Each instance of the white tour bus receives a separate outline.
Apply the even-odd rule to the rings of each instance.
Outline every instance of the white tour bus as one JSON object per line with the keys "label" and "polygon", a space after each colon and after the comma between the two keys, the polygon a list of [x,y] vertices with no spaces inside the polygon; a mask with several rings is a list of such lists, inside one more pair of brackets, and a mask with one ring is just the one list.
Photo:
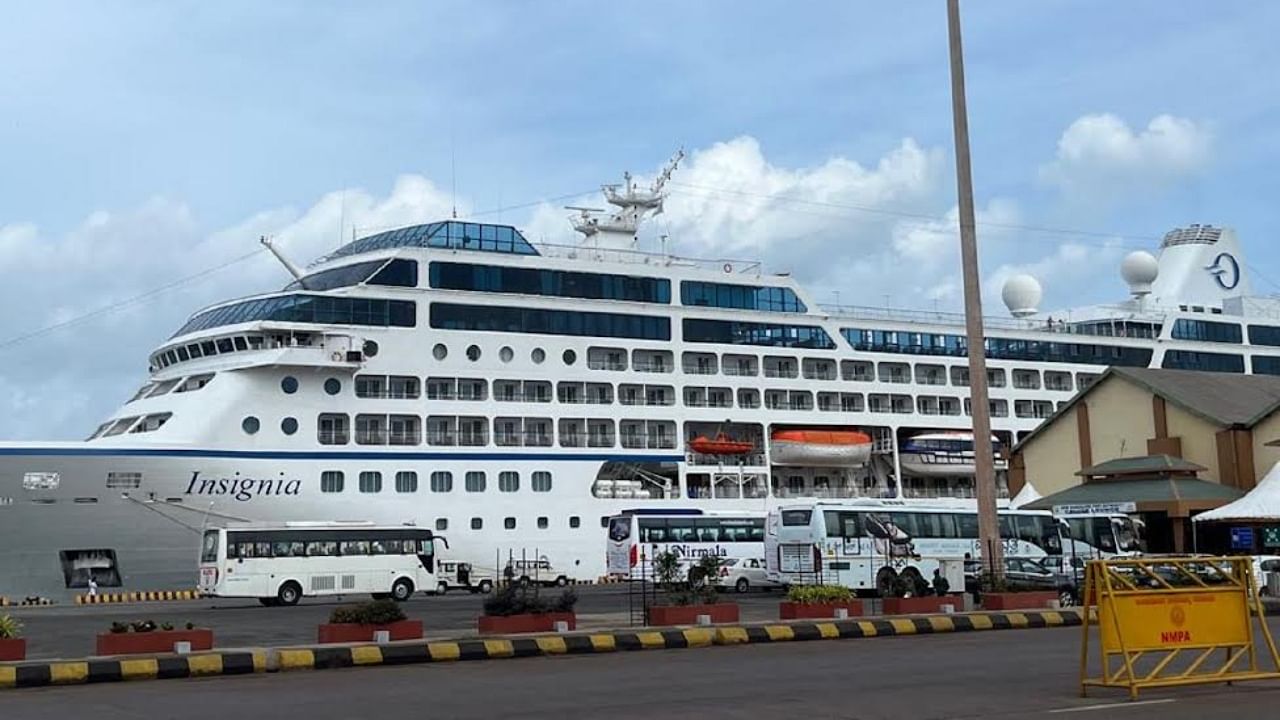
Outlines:
{"label": "white tour bus", "polygon": [[1142,553],[1141,523],[1133,519],[1127,514],[1136,512],[1136,503],[1112,503],[1108,504],[1074,505],[1059,505],[1052,508],[1053,515],[1064,523],[1069,537],[1063,551],[1065,555],[1088,559],[1135,555]]}
{"label": "white tour bus", "polygon": [[207,596],[257,598],[264,605],[294,605],[304,596],[371,594],[376,598],[389,597],[401,602],[418,590],[437,590],[435,540],[444,540],[427,529],[408,526],[380,526],[370,523],[291,522],[279,524],[236,524],[204,531],[199,569],[199,591]]}
{"label": "white tour bus", "polygon": [[[909,587],[932,584],[935,570],[940,570],[955,593],[964,589],[964,562],[982,557],[976,509],[971,506],[930,506],[869,500],[844,502],[814,501],[783,504],[769,511],[764,549],[770,579],[785,584],[838,584],[857,590],[873,590],[883,596],[893,594],[899,587],[899,578]],[[1001,509],[998,513],[1004,556],[1037,559],[1062,553],[1060,526],[1048,511]]]}
{"label": "white tour bus", "polygon": [[655,554],[670,551],[680,557],[683,563],[691,565],[704,555],[717,555],[728,561],[761,557],[764,549],[765,517],[763,513],[707,513],[697,510],[630,510],[610,519],[608,526],[607,555],[607,571],[610,576],[633,579],[652,578],[652,559]]}

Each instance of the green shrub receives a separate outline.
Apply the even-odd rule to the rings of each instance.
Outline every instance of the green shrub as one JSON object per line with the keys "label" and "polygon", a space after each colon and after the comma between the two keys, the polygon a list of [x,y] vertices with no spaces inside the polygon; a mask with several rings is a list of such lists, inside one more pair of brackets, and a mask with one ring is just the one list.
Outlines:
{"label": "green shrub", "polygon": [[855,598],[852,590],[844,586],[828,585],[793,585],[788,588],[787,601],[803,604],[817,604],[850,602]]}
{"label": "green shrub", "polygon": [[341,606],[334,609],[331,613],[329,623],[336,624],[386,625],[408,619],[397,602],[386,599],[382,599],[355,605]]}
{"label": "green shrub", "polygon": [[573,589],[566,589],[554,601],[542,597],[537,586],[504,585],[485,598],[483,605],[485,614],[491,616],[507,616],[527,614],[572,613],[579,598]]}
{"label": "green shrub", "polygon": [[16,639],[21,636],[22,626],[21,622],[17,619],[9,615],[0,615],[0,639]]}
{"label": "green shrub", "polygon": [[111,623],[110,630],[111,634],[122,634],[130,631],[130,626],[126,623],[115,621]]}

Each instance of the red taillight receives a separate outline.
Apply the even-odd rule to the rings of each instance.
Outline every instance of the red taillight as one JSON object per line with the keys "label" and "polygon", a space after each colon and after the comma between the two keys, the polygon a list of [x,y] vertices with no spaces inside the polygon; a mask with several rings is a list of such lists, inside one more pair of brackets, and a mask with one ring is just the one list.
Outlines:
{"label": "red taillight", "polygon": [[638,560],[638,546],[633,544],[630,548],[629,558],[630,566],[634,568],[637,564]]}

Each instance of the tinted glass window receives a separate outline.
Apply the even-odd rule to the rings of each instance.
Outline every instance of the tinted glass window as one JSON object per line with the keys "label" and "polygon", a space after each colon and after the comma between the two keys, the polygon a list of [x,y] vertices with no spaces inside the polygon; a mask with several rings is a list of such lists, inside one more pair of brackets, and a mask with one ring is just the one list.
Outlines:
{"label": "tinted glass window", "polygon": [[[410,301],[369,298],[339,297],[299,294],[291,294],[258,300],[250,300],[196,314],[173,335],[175,336],[241,322],[269,321],[384,327],[414,327],[416,323],[416,304]],[[204,354],[213,354],[213,344],[209,342]]]}
{"label": "tinted glass window", "polygon": [[444,303],[432,303],[430,307],[430,324],[432,328],[458,330],[528,333],[553,335],[611,337],[669,341],[671,337],[669,318],[594,312],[546,310],[513,307],[473,306]]}
{"label": "tinted glass window", "polygon": [[657,303],[670,303],[670,281],[666,279],[552,270],[442,262],[433,262],[430,266],[430,283],[433,288],[489,292]]}
{"label": "tinted glass window", "polygon": [[1240,324],[1189,319],[1177,319],[1171,331],[1172,338],[1209,342],[1242,343],[1242,333]]}
{"label": "tinted glass window", "polygon": [[778,287],[766,287],[692,281],[683,281],[681,285],[681,301],[684,305],[728,308],[775,312],[803,313],[808,311],[805,305],[790,288]]}
{"label": "tinted glass window", "polygon": [[832,349],[836,346],[828,334],[821,327],[689,318],[683,321],[684,340],[689,342],[825,349]]}
{"label": "tinted glass window", "polygon": [[[1005,338],[986,338],[985,353],[988,358],[997,359],[1145,367],[1150,365],[1152,349],[1110,345],[1036,341]],[[967,340],[963,336],[955,335],[841,328],[841,333],[855,350],[900,353],[904,352],[959,357],[967,357]]]}
{"label": "tinted glass window", "polygon": [[812,511],[808,510],[789,510],[781,512],[781,518],[783,526],[804,526],[809,525],[812,517]]}
{"label": "tinted glass window", "polygon": [[1162,368],[1244,373],[1244,356],[1231,354],[1174,350],[1167,350],[1162,363]]}

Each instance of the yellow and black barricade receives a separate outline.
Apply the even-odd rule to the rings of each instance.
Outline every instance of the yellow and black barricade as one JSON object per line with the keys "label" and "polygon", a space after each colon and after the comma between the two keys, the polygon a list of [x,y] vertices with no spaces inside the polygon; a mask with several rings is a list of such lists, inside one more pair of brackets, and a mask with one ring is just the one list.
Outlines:
{"label": "yellow and black barricade", "polygon": [[[1264,617],[1250,558],[1164,557],[1134,557],[1090,561],[1086,566],[1080,676],[1082,697],[1090,686],[1127,688],[1131,699],[1136,699],[1140,690],[1146,688],[1280,678],[1280,658]],[[1100,676],[1089,676],[1089,641],[1096,625],[1100,651]]]}

